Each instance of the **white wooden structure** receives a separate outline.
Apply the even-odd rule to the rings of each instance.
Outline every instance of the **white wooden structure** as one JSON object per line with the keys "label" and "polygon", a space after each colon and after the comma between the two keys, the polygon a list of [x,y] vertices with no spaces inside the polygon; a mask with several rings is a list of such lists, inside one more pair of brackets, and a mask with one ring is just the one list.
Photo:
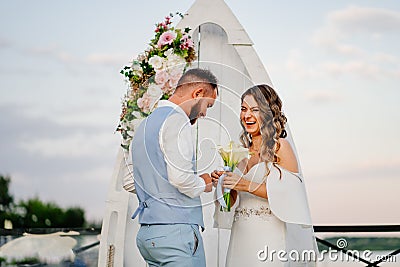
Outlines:
{"label": "white wooden structure", "polygon": [[[198,173],[210,172],[218,167],[221,167],[222,162],[214,147],[219,144],[227,144],[231,139],[237,142],[241,128],[239,123],[240,101],[240,94],[251,85],[265,83],[271,85],[269,77],[263,65],[255,51],[251,40],[235,16],[223,0],[197,0],[188,11],[186,16],[178,23],[177,28],[191,27],[191,34],[195,43],[198,54],[198,60],[193,66],[210,69],[219,79],[219,92],[218,100],[213,108],[208,111],[207,118],[199,120],[197,125],[198,147]],[[137,206],[136,196],[125,191],[122,187],[122,182],[125,176],[129,174],[122,150],[118,156],[107,199],[101,237],[98,266],[146,266],[139,253],[135,241],[136,233],[139,227],[137,220],[133,221],[130,217]],[[224,266],[229,234],[229,230],[218,230],[213,227],[213,218],[214,206],[212,193],[202,195],[203,209],[206,228],[202,235],[204,240],[207,262],[207,266]]]}

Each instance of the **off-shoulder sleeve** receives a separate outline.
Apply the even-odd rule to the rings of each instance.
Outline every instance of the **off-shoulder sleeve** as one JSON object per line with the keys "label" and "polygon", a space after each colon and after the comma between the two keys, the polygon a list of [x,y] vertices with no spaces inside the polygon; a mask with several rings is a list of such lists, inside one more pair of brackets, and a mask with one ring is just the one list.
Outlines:
{"label": "off-shoulder sleeve", "polygon": [[312,225],[311,219],[304,181],[301,177],[282,168],[280,168],[281,172],[281,178],[280,173],[277,167],[272,167],[266,183],[269,204],[272,212],[281,220],[288,223],[308,225]]}

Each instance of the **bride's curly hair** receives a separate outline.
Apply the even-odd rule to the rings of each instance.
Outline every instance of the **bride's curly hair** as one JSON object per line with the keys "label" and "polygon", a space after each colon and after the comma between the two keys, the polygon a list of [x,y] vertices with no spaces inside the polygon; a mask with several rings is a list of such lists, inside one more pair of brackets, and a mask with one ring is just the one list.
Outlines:
{"label": "bride's curly hair", "polygon": [[[259,121],[262,138],[262,143],[260,149],[260,156],[263,161],[270,162],[274,164],[278,164],[280,160],[276,153],[280,147],[279,138],[285,138],[287,134],[285,126],[287,119],[282,111],[282,102],[274,89],[267,85],[263,84],[261,85],[257,85],[250,88],[243,93],[241,97],[242,104],[245,96],[249,95],[253,96],[260,110],[260,117],[261,121]],[[248,148],[252,145],[252,138],[250,134],[246,132],[244,125],[241,120],[241,124],[243,131],[240,136],[240,140],[243,145]]]}

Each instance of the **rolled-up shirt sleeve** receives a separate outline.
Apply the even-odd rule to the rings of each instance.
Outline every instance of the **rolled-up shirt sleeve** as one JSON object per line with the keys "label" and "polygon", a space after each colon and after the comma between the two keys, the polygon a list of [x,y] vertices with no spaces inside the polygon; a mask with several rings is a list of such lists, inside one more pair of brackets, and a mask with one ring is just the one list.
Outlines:
{"label": "rolled-up shirt sleeve", "polygon": [[176,113],[167,118],[160,131],[159,140],[161,150],[164,154],[164,158],[167,166],[168,181],[182,193],[192,198],[197,197],[205,190],[205,183],[203,179],[194,173],[193,168],[194,162],[193,158],[194,152],[194,145],[191,126],[184,114]]}

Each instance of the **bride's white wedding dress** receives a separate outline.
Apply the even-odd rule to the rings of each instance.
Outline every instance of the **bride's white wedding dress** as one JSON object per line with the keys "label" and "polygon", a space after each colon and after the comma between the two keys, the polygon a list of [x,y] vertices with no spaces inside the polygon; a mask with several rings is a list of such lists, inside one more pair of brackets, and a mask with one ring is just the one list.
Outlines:
{"label": "bride's white wedding dress", "polygon": [[[276,217],[271,211],[268,200],[254,195],[250,193],[238,191],[239,197],[234,216],[234,220],[232,228],[226,263],[226,267],[243,266],[284,266],[282,262],[278,260],[276,252],[272,260],[268,257],[265,261],[261,261],[273,250],[277,252],[281,250],[285,250],[285,223]],[[265,183],[266,164],[262,162],[253,166],[243,177],[248,180],[258,183]],[[259,252],[264,250],[264,253]]]}
{"label": "bride's white wedding dress", "polygon": [[[297,250],[300,254],[305,250],[318,252],[310,218],[304,184],[301,176],[282,169],[280,171],[269,163],[262,162],[255,165],[243,176],[238,169],[234,170],[246,179],[258,183],[267,182],[267,190],[268,200],[246,192],[238,192],[238,197],[230,213],[231,218],[219,210],[219,204],[216,205],[216,211],[214,215],[215,227],[226,228],[230,227],[228,221],[233,221],[226,263],[226,267],[238,267],[277,266],[315,266],[315,262],[305,261],[293,261],[289,256],[292,250]],[[264,175],[270,170],[268,177]]]}

